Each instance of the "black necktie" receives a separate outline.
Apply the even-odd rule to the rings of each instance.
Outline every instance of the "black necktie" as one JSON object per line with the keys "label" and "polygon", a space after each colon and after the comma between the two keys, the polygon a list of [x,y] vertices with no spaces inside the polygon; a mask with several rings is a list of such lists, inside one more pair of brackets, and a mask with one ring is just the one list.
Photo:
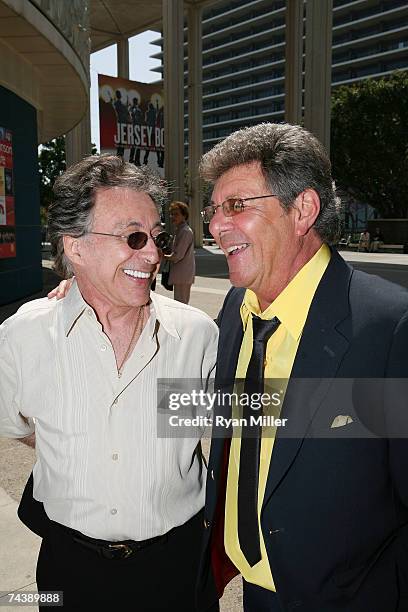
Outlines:
{"label": "black necktie", "polygon": [[[261,560],[261,556],[258,521],[258,485],[261,429],[260,425],[252,425],[242,428],[238,489],[238,535],[241,550],[251,567]],[[253,348],[245,379],[244,392],[245,396],[264,392],[264,368],[265,350],[268,339],[276,330],[281,322],[276,316],[271,320],[264,320],[252,314],[253,334]],[[261,416],[251,409],[250,401],[243,409],[243,417],[249,425],[251,415],[255,416]]]}

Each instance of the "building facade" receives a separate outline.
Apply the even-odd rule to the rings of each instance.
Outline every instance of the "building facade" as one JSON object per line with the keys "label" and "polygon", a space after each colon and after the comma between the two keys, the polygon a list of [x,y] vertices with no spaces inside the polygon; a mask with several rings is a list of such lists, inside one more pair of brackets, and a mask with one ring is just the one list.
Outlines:
{"label": "building facade", "polygon": [[[203,11],[203,145],[205,151],[236,129],[264,121],[283,121],[285,110],[285,24],[286,0],[228,0],[217,4]],[[333,0],[332,87],[357,82],[364,78],[385,76],[397,69],[408,69],[408,2],[404,0]],[[162,56],[161,52],[153,56],[158,58]],[[155,42],[161,46],[162,38]]]}
{"label": "building facade", "polygon": [[81,119],[86,112],[89,101],[89,18],[88,0],[71,0],[67,2],[56,0],[0,0],[0,305],[34,294],[42,289],[39,174],[37,153],[38,145],[71,130]]}

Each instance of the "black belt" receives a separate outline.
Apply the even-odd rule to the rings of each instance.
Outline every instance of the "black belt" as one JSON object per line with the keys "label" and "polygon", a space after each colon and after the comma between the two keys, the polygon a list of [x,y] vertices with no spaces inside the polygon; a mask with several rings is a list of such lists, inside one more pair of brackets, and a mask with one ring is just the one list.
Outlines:
{"label": "black belt", "polygon": [[106,559],[111,560],[125,559],[131,556],[135,553],[143,549],[156,543],[167,541],[168,534],[166,534],[141,541],[128,540],[117,542],[111,542],[103,540],[95,539],[85,535],[80,532],[59,524],[56,524],[69,534],[75,542],[85,547]]}

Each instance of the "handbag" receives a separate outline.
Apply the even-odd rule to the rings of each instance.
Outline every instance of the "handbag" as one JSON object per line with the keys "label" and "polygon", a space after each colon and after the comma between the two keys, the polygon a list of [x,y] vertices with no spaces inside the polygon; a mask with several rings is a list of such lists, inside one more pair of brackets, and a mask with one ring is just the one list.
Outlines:
{"label": "handbag", "polygon": [[166,261],[163,265],[161,271],[161,283],[164,288],[169,291],[173,291],[173,285],[169,284],[170,266],[170,262]]}

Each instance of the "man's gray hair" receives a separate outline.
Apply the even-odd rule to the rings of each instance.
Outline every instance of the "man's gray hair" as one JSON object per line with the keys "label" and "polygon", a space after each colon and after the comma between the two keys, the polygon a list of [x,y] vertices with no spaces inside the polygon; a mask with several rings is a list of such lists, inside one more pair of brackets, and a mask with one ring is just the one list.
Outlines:
{"label": "man's gray hair", "polygon": [[336,189],[331,174],[331,163],[323,145],[309,132],[300,126],[288,124],[263,123],[236,131],[217,144],[203,156],[200,167],[202,177],[213,184],[223,174],[232,168],[239,165],[259,161],[265,180],[266,186],[278,197],[283,208],[287,210],[293,205],[296,197],[306,189],[314,189],[320,197],[320,212],[313,227],[324,242],[331,244],[338,242],[341,231],[341,200],[336,195]]}
{"label": "man's gray hair", "polygon": [[93,209],[97,190],[116,187],[128,188],[149,195],[159,208],[167,193],[164,181],[157,175],[145,166],[139,167],[124,161],[121,156],[111,155],[94,155],[85,158],[71,167],[56,180],[53,188],[54,194],[54,199],[49,209],[48,218],[48,231],[51,244],[51,252],[54,259],[54,267],[57,273],[66,278],[73,275],[71,263],[65,255],[63,245],[63,236],[79,237],[91,230],[93,219]]}

